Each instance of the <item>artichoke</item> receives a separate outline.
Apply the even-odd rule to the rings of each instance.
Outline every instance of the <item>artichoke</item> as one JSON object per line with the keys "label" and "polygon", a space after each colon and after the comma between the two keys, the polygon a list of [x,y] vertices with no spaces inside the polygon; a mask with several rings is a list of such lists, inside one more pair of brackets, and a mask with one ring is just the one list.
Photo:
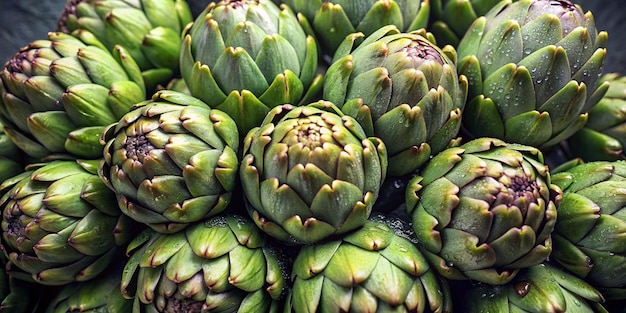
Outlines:
{"label": "artichoke", "polygon": [[58,21],[57,30],[67,33],[72,33],[78,30],[89,31],[111,51],[115,49],[118,45],[124,48],[137,63],[142,72],[146,87],[149,91],[159,84],[166,82],[178,73],[178,62],[181,45],[181,33],[184,28],[193,18],[186,0],[67,0],[66,6]]}
{"label": "artichoke", "polygon": [[336,240],[303,247],[294,261],[292,273],[293,287],[289,303],[290,312],[451,312],[451,300],[447,283],[432,269],[415,244],[415,239],[409,226],[399,219],[376,216],[368,220],[363,227]]}
{"label": "artichoke", "polygon": [[563,198],[558,208],[559,214],[553,236],[553,251],[550,258],[600,290],[608,298],[626,299],[626,246],[624,237],[626,233],[626,163],[622,161],[599,161],[575,165],[553,174],[553,183],[563,189]]}
{"label": "artichoke", "polygon": [[463,307],[467,313],[497,312],[499,313],[522,312],[536,313],[547,312],[587,313],[593,312],[600,313],[609,313],[601,304],[604,300],[601,293],[586,282],[566,271],[561,270],[552,265],[543,263],[523,270],[510,282],[501,286],[497,286],[474,282],[464,282],[451,285],[452,293],[458,296],[453,298],[456,305]]}
{"label": "artichoke", "polygon": [[114,263],[109,269],[93,279],[85,282],[76,282],[64,285],[49,303],[45,313],[69,313],[73,312],[88,313],[129,313],[132,309],[132,301],[123,297],[120,289],[122,273],[123,268],[122,264]]}
{"label": "artichoke", "polygon": [[46,285],[62,285],[77,281],[85,281],[93,278],[103,271],[123,253],[122,246],[129,242],[137,231],[136,225],[131,220],[121,213],[116,203],[114,195],[97,176],[97,161],[59,161],[28,166],[27,171],[4,182],[0,188],[8,190],[0,200],[3,212],[1,225],[3,250],[9,261],[7,268],[13,277]]}
{"label": "artichoke", "polygon": [[467,76],[469,83],[469,92],[463,118],[463,128],[470,137],[496,137],[507,142],[535,146],[544,149],[551,147],[569,137],[584,126],[588,117],[587,113],[606,93],[609,84],[596,85],[602,70],[606,55],[607,33],[597,31],[591,12],[583,13],[581,8],[567,0],[523,0],[512,3],[508,0],[499,3],[470,27],[457,48],[459,73]]}
{"label": "artichoke", "polygon": [[274,108],[268,115],[261,126],[250,131],[245,139],[244,155],[240,168],[240,177],[248,211],[259,227],[272,236],[287,243],[314,243],[335,234],[342,234],[362,226],[370,215],[386,172],[387,162],[385,145],[378,138],[366,136],[363,130],[353,118],[343,115],[336,106],[329,102],[320,101],[301,107],[285,105]]}
{"label": "artichoke", "polygon": [[497,139],[479,137],[458,147],[450,148],[433,157],[419,174],[412,179],[406,189],[406,203],[419,243],[424,249],[425,256],[438,271],[447,278],[455,280],[471,279],[495,285],[509,283],[521,269],[538,264],[546,260],[552,249],[551,234],[554,229],[557,215],[556,207],[561,195],[561,190],[551,183],[548,167],[543,163],[543,155],[537,148],[518,144],[509,144]]}
{"label": "artichoke", "polygon": [[567,149],[571,157],[579,157],[586,161],[615,161],[625,158],[624,148],[626,145],[626,77],[616,73],[610,73],[604,75],[601,79],[602,82],[609,82],[610,86],[607,92],[600,102],[590,110],[588,120],[586,126],[567,139]]}
{"label": "artichoke", "polygon": [[278,7],[269,0],[252,1],[248,0],[226,0],[209,4],[201,14],[185,29],[180,61],[181,73],[192,95],[202,100],[212,107],[224,111],[235,120],[242,138],[251,128],[258,126],[271,108],[281,104],[291,104],[306,103],[320,91],[323,80],[321,74],[316,76],[318,60],[318,50],[316,42],[299,24],[295,14],[285,5]]}
{"label": "artichoke", "polygon": [[436,38],[440,45],[445,45],[449,44],[456,47],[466,32],[478,17],[483,16],[496,5],[503,0],[430,0],[431,13],[428,28]]}
{"label": "artichoke", "polygon": [[165,312],[169,313],[192,312],[278,312],[287,289],[286,278],[288,274],[280,253],[276,248],[270,246],[263,233],[248,219],[241,216],[229,215],[220,215],[201,223],[196,223],[182,231],[172,234],[161,234],[149,230],[138,236],[128,247],[130,258],[125,267],[122,278],[121,289],[125,297],[134,298],[133,312]]}
{"label": "artichoke", "polygon": [[102,140],[106,142],[103,159],[100,165],[99,174],[103,181],[116,193],[122,213],[160,232],[167,233],[179,231],[191,223],[223,212],[230,203],[238,172],[239,162],[237,156],[239,137],[235,123],[226,113],[208,107],[205,103],[189,95],[169,90],[160,90],[151,99],[139,103],[117,123],[111,125],[102,133]]}
{"label": "artichoke", "polygon": [[121,48],[115,49],[112,54],[105,50],[99,41],[92,39],[85,41],[68,34],[52,32],[48,34],[48,39],[34,41],[14,55],[4,66],[0,76],[0,118],[10,139],[29,156],[39,159],[55,154],[68,154],[82,158],[98,158],[102,156],[102,147],[99,141],[99,136],[104,127],[118,120],[135,103],[145,99],[144,84],[138,67],[131,57]]}
{"label": "artichoke", "polygon": [[360,32],[366,36],[370,35],[382,27],[392,25],[405,32],[420,29],[426,26],[429,15],[429,2],[418,0],[363,0],[359,1],[345,0],[283,0],[282,3],[288,4],[294,11],[305,17],[304,24],[313,30],[321,45],[324,52],[331,57],[344,39],[350,34]]}
{"label": "artichoke", "polygon": [[362,32],[347,37],[335,54],[333,62],[326,73],[323,93],[325,99],[338,105],[345,114],[356,118],[369,136],[376,136],[384,142],[388,150],[389,158],[389,174],[394,177],[408,174],[418,169],[433,155],[446,148],[457,136],[461,123],[461,112],[465,104],[467,88],[467,82],[464,76],[459,77],[456,72],[456,55],[453,47],[447,46],[442,50],[426,38],[433,39],[424,31],[402,33],[394,26],[386,26],[364,39]]}

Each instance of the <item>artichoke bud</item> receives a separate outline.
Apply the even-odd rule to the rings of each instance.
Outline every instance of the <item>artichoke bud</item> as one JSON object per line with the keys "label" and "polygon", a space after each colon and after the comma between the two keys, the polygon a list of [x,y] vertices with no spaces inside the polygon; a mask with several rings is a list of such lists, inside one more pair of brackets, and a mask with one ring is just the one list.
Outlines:
{"label": "artichoke bud", "polygon": [[248,1],[222,1],[210,3],[192,24],[188,25],[184,31],[180,63],[181,73],[192,95],[202,100],[212,107],[217,108],[229,114],[237,123],[242,136],[254,127],[258,126],[271,108],[283,104],[302,104],[310,102],[322,85],[321,74],[317,74],[318,52],[317,44],[311,35],[307,35],[294,13],[285,5],[278,6],[269,0]]}
{"label": "artichoke bud", "polygon": [[[390,312],[449,312],[452,305],[447,282],[439,277],[416,245],[416,240],[410,226],[399,219],[376,215],[369,218],[361,228],[342,237],[331,241],[304,246],[299,252],[294,260],[292,274],[293,287],[288,303],[289,312],[316,312],[326,310],[334,312],[347,312],[351,311],[372,312],[379,310]],[[394,277],[393,283],[386,278]]]}
{"label": "artichoke bud", "polygon": [[471,279],[497,285],[510,282],[521,269],[545,261],[552,249],[551,234],[555,226],[556,208],[561,198],[562,190],[553,184],[542,155],[537,148],[515,144],[508,144],[496,139],[481,138],[444,150],[430,160],[419,174],[412,179],[406,189],[406,204],[413,221],[419,244],[426,250],[425,255],[441,274],[453,280]]}
{"label": "artichoke bud", "polygon": [[[36,41],[23,48],[6,63],[1,74],[3,87],[1,88],[3,100],[0,112],[7,125],[11,128],[8,132],[16,144],[30,156],[42,159],[53,153],[57,154],[72,154],[64,147],[69,133],[82,127],[104,126],[114,122],[133,104],[146,98],[141,74],[135,71],[134,62],[122,49],[114,50],[115,54],[111,54],[97,45],[84,42],[79,38],[69,34],[50,32],[47,40]],[[81,157],[95,156],[91,152],[87,154],[80,154]],[[96,146],[87,149],[93,151],[101,148]],[[40,65],[46,65],[46,70],[40,69]],[[120,97],[120,91],[126,95]]]}
{"label": "artichoke bud", "polygon": [[212,216],[225,210],[230,202],[239,164],[237,157],[239,138],[236,124],[230,117],[216,109],[210,109],[205,103],[191,96],[173,91],[163,90],[154,94],[152,99],[137,104],[117,122],[104,130],[100,139],[105,145],[103,162],[100,167],[99,174],[106,184],[116,192],[122,211],[133,219],[146,224],[158,231],[168,233],[183,229],[190,223]]}
{"label": "artichoke bud", "polygon": [[[288,269],[280,255],[265,239],[264,235],[250,220],[243,217],[229,214],[214,217],[193,225],[180,232],[169,234],[145,232],[130,243],[127,252],[130,256],[122,275],[121,291],[128,298],[134,297],[134,307],[157,312],[195,312],[216,310],[227,312],[274,312],[282,302],[287,289],[286,278]],[[194,260],[192,266],[188,260]]]}
{"label": "artichoke bud", "polygon": [[559,207],[559,215],[553,235],[554,248],[551,258],[559,264],[598,289],[608,298],[624,299],[626,277],[621,269],[626,266],[625,257],[626,252],[622,245],[621,235],[625,226],[625,221],[621,214],[622,209],[626,204],[626,163],[622,161],[595,161],[586,163],[580,163],[567,167],[563,167],[553,175],[553,182],[563,189],[563,197]]}
{"label": "artichoke bud", "polygon": [[[431,36],[423,30],[403,34],[394,26],[388,26],[380,29],[355,46],[359,41],[357,36],[348,36],[339,49],[325,77],[324,97],[330,101],[339,105],[344,113],[355,118],[369,131],[368,135],[379,137],[387,147],[389,155],[389,175],[394,176],[401,176],[411,173],[420,168],[429,157],[439,152],[441,147],[457,136],[461,124],[449,122],[453,110],[463,111],[467,90],[467,81],[465,77],[457,75],[456,65],[450,57],[456,58],[456,54],[451,46],[446,47],[446,53],[430,40]],[[450,129],[444,125],[455,125],[455,129]],[[361,88],[357,86],[371,86],[371,88]]]}
{"label": "artichoke bud", "polygon": [[361,226],[368,217],[386,173],[387,164],[385,144],[378,139],[368,138],[360,125],[351,117],[342,114],[335,105],[329,102],[321,101],[297,108],[286,104],[272,109],[260,126],[250,131],[246,136],[244,155],[240,168],[240,175],[249,212],[259,226],[270,235],[289,243],[302,242],[312,243],[336,234],[345,233]]}
{"label": "artichoke bud", "polygon": [[166,0],[152,1],[144,0],[130,2],[126,1],[69,0],[57,23],[57,29],[62,32],[71,33],[86,31],[103,43],[107,50],[112,51],[118,46],[124,48],[137,64],[141,72],[164,68],[172,70],[167,74],[160,77],[160,81],[146,81],[146,90],[151,91],[159,84],[165,84],[177,70],[178,66],[177,57],[180,50],[180,34],[184,26],[192,20],[191,12],[186,2],[178,0]]}
{"label": "artichoke bud", "polygon": [[[574,134],[563,145],[571,158],[579,157],[589,162],[594,161],[617,161],[625,158],[624,149],[626,145],[626,78],[620,74],[614,73],[608,73],[601,78],[600,84],[611,83],[604,97],[589,112],[589,117],[585,127]],[[577,148],[583,146],[589,147],[584,149]]]}
{"label": "artichoke bud", "polygon": [[[464,35],[457,49],[459,57],[458,72],[470,78],[468,106],[464,118],[464,129],[469,136],[480,137],[488,134],[507,141],[547,148],[565,140],[585,125],[586,118],[584,114],[594,107],[606,92],[608,86],[597,84],[606,56],[607,33],[597,31],[591,12],[584,13],[580,7],[567,0],[523,0],[511,3],[503,1],[494,6],[486,15],[477,19]],[[489,103],[475,100],[482,96],[491,99],[496,108],[488,108]],[[500,125],[502,130],[493,133],[484,123]]]}
{"label": "artichoke bud", "polygon": [[326,1],[287,0],[283,2],[302,15],[306,23],[311,25],[325,52],[331,57],[342,43],[345,37],[358,32],[362,33],[367,37],[380,28],[388,25],[392,25],[405,32],[416,30],[426,27],[430,8],[428,1],[394,1],[368,0],[355,3],[340,0]]}
{"label": "artichoke bud", "polygon": [[467,312],[472,313],[488,311],[501,312],[517,311],[522,312],[541,312],[560,311],[567,312],[579,310],[583,312],[593,312],[604,313],[608,312],[603,306],[604,298],[598,290],[585,281],[548,263],[543,263],[522,270],[512,281],[506,284],[496,286],[478,282],[455,282],[451,284],[452,293],[459,296],[454,298],[454,304],[466,308]]}
{"label": "artichoke bud", "polygon": [[11,263],[11,272],[45,285],[63,285],[75,281],[89,280],[101,273],[118,255],[121,251],[120,247],[126,243],[117,240],[121,231],[133,234],[137,228],[132,226],[125,229],[117,227],[120,218],[125,218],[117,208],[115,196],[103,183],[95,173],[95,162],[69,161],[53,161],[49,163],[34,164],[26,168],[27,172],[5,181],[1,188],[8,191],[0,200],[3,211],[2,231],[3,241],[3,248]]}

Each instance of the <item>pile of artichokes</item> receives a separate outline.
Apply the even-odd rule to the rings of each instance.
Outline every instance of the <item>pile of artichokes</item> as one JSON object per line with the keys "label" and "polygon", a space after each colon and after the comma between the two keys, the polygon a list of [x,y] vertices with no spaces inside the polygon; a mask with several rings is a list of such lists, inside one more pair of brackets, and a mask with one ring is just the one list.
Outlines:
{"label": "pile of artichokes", "polygon": [[195,14],[186,0],[69,0],[49,36],[26,44],[0,69],[0,264],[0,312],[109,312],[612,312],[622,310],[626,297],[626,77],[604,68],[609,35],[597,29],[592,13],[567,0],[284,0],[232,0],[193,2],[205,8]]}

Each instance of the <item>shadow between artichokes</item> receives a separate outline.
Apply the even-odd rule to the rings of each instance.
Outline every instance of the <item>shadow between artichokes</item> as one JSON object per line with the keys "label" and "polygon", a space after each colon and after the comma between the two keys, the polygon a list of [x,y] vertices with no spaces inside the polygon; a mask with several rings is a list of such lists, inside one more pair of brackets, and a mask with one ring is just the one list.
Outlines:
{"label": "shadow between artichokes", "polygon": [[387,165],[386,147],[380,139],[367,136],[356,120],[343,114],[333,103],[320,101],[301,107],[285,105],[272,109],[260,126],[251,130],[245,138],[244,154],[240,168],[240,176],[248,211],[257,225],[268,234],[286,243],[314,243],[336,234],[342,234],[362,226],[369,216],[386,173]]}
{"label": "shadow between artichokes", "polygon": [[508,144],[495,138],[479,138],[457,147],[444,150],[429,161],[421,172],[411,180],[406,190],[406,205],[413,222],[416,235],[426,257],[443,276],[456,280],[471,279],[494,285],[510,282],[520,270],[544,262],[553,249],[551,235],[555,226],[557,215],[557,205],[563,192],[551,183],[549,169],[544,163],[542,153],[535,147],[516,144]]}

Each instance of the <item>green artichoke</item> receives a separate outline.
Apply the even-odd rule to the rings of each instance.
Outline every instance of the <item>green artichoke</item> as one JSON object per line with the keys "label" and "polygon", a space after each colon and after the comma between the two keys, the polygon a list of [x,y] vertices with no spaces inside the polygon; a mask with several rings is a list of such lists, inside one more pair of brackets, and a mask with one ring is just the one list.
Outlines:
{"label": "green artichoke", "polygon": [[186,0],[67,0],[67,4],[60,17],[57,26],[58,30],[67,33],[72,33],[78,30],[85,30],[90,32],[112,52],[118,45],[124,48],[137,63],[142,72],[147,91],[151,91],[157,85],[166,82],[178,73],[178,62],[181,46],[181,33],[185,26],[194,19]]}
{"label": "green artichoke", "polygon": [[94,279],[84,282],[76,282],[65,285],[59,291],[49,302],[45,313],[69,313],[73,312],[88,313],[130,313],[132,310],[132,301],[123,297],[121,290],[121,281],[123,264],[114,263],[111,267]]}
{"label": "green artichoke", "polygon": [[461,125],[461,112],[465,104],[467,89],[467,81],[464,76],[459,77],[456,72],[456,53],[450,45],[442,50],[426,38],[430,36],[424,31],[401,33],[396,26],[386,26],[366,38],[360,33],[349,35],[338,50],[326,74],[323,93],[325,99],[338,105],[344,113],[357,119],[369,136],[379,137],[387,146],[389,157],[389,174],[394,177],[409,174],[421,167],[431,156],[448,147],[452,140],[456,138]]}
{"label": "green artichoke", "polygon": [[197,223],[180,232],[172,234],[162,234],[154,232],[146,232],[137,237],[128,247],[128,252],[131,256],[123,272],[121,289],[125,297],[134,299],[133,312],[165,312],[169,313],[190,312],[278,312],[287,289],[286,280],[287,270],[278,250],[270,246],[264,235],[250,220],[241,216],[227,215],[220,215],[201,223]]}
{"label": "green artichoke", "polygon": [[0,188],[8,190],[0,200],[0,205],[3,211],[1,226],[3,251],[9,260],[8,268],[10,275],[23,280],[32,280],[44,285],[62,285],[77,281],[85,281],[93,278],[103,271],[124,252],[122,246],[128,243],[137,232],[137,226],[119,210],[114,193],[107,188],[97,175],[97,161],[54,161],[49,163],[35,164],[28,167],[26,172],[5,181]]}
{"label": "green artichoke", "polygon": [[99,141],[99,136],[104,127],[118,120],[134,103],[145,100],[144,84],[138,67],[131,57],[121,48],[115,49],[113,55],[103,48],[102,44],[92,38],[86,42],[69,34],[52,32],[48,34],[48,39],[34,41],[14,55],[4,66],[0,76],[0,118],[10,139],[29,156],[39,159],[55,154],[69,154],[82,158],[98,158],[102,156],[102,147]]}
{"label": "green artichoke", "polygon": [[344,115],[330,102],[320,101],[301,107],[285,105],[274,108],[268,115],[261,126],[250,131],[245,140],[244,155],[240,168],[240,177],[248,211],[257,225],[267,233],[280,240],[291,243],[314,243],[335,234],[342,234],[362,226],[370,215],[382,182],[386,174],[387,162],[385,145],[378,138],[368,137],[355,119]]}
{"label": "green artichoke", "polygon": [[503,0],[430,0],[431,13],[428,28],[436,38],[440,45],[445,45],[449,44],[456,47],[466,32],[478,17],[485,15],[492,8]]}
{"label": "green artichoke", "polygon": [[447,283],[432,269],[415,244],[415,238],[409,226],[398,219],[375,216],[368,220],[363,227],[334,241],[305,246],[300,251],[293,263],[292,278],[294,282],[289,304],[290,312],[443,312],[452,312],[450,296]]}
{"label": "green artichoke", "polygon": [[567,0],[523,0],[512,3],[506,0],[493,7],[485,16],[477,19],[464,36],[457,49],[459,59],[458,66],[459,73],[467,76],[469,83],[468,102],[463,113],[463,128],[470,137],[494,137],[508,142],[534,146],[546,149],[566,139],[585,125],[588,117],[587,113],[606,93],[609,84],[596,85],[602,70],[606,55],[607,33],[597,31],[591,12],[583,13],[581,8]]}
{"label": "green artichoke", "polygon": [[626,133],[626,76],[616,73],[610,73],[604,75],[601,79],[602,82],[609,82],[610,86],[607,92],[600,102],[590,110],[587,123],[583,128],[573,135],[567,140],[567,149],[571,157],[579,157],[587,161],[613,161],[625,159]]}
{"label": "green artichoke", "polygon": [[608,298],[617,298],[626,299],[626,246],[625,242],[626,228],[626,165],[625,161],[598,161],[576,165],[552,175],[553,183],[563,189],[563,198],[558,207],[559,216],[553,235],[553,251],[550,258],[597,288]]}
{"label": "green artichoke", "polygon": [[318,50],[316,42],[299,24],[295,14],[285,5],[277,6],[269,0],[252,1],[248,0],[227,0],[209,4],[205,9],[185,31],[180,60],[180,69],[191,94],[207,103],[210,107],[219,109],[230,115],[236,122],[242,137],[252,128],[258,126],[271,108],[281,104],[291,104],[306,103],[318,93],[322,85],[321,73],[316,76],[318,60]]}
{"label": "green artichoke", "polygon": [[431,264],[445,277],[455,280],[471,279],[495,285],[509,283],[521,269],[543,262],[552,251],[551,234],[555,226],[557,214],[556,208],[562,191],[551,183],[548,168],[543,161],[543,155],[537,148],[518,144],[509,144],[497,139],[479,137],[458,147],[450,148],[433,157],[419,174],[412,179],[406,189],[406,206],[411,216],[418,240]]}
{"label": "green artichoke", "polygon": [[237,156],[239,137],[235,123],[227,114],[215,109],[211,109],[203,102],[189,95],[169,90],[160,90],[151,99],[139,103],[117,123],[110,125],[103,133],[102,139],[106,144],[99,172],[100,177],[117,195],[119,205],[123,213],[159,232],[168,233],[179,231],[191,223],[223,212],[230,203],[238,174],[239,161]]}
{"label": "green artichoke", "polygon": [[370,35],[382,27],[389,25],[394,25],[399,29],[406,32],[420,29],[426,27],[429,15],[429,1],[413,0],[363,0],[359,1],[345,0],[285,0],[281,2],[287,4],[296,12],[302,14],[306,19],[304,23],[313,30],[321,45],[324,52],[332,57],[335,51],[349,34],[360,32],[366,36]]}
{"label": "green artichoke", "polygon": [[604,300],[600,292],[584,281],[568,272],[559,269],[552,265],[544,263],[522,270],[511,282],[501,286],[497,286],[474,282],[466,282],[451,284],[451,288],[454,295],[455,307],[459,306],[464,308],[463,312],[472,313],[492,312],[503,313],[515,312],[522,313],[560,312],[575,313],[609,313],[601,304]]}

